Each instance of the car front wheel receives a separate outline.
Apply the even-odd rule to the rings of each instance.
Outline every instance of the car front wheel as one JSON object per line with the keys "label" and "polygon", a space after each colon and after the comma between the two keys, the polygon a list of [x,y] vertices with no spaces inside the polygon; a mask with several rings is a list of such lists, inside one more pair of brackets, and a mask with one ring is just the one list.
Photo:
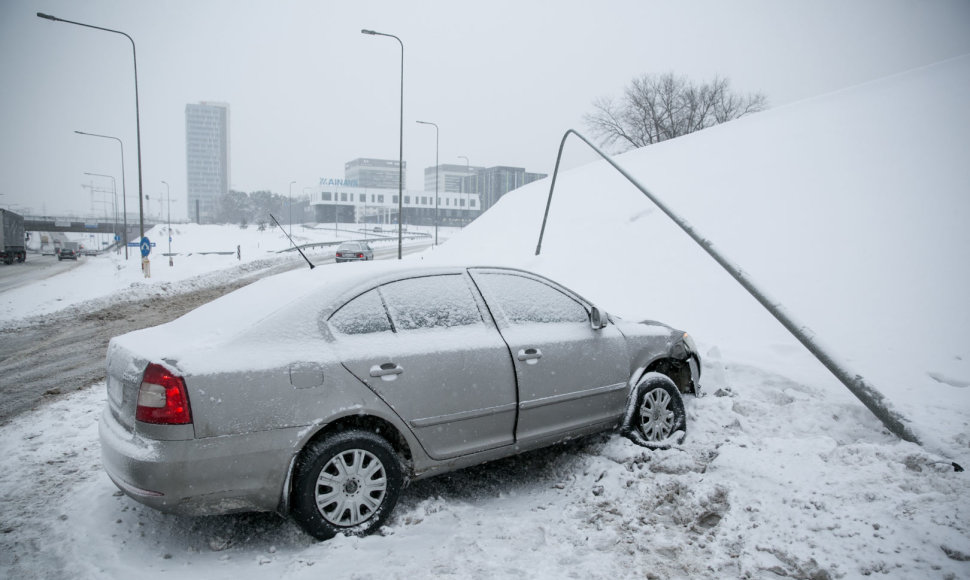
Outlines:
{"label": "car front wheel", "polygon": [[367,535],[378,529],[387,519],[396,503],[404,482],[402,465],[396,453],[385,440],[372,432],[353,429],[311,444],[305,449],[297,463],[291,500],[293,517],[308,533],[321,540],[327,540],[339,533],[357,536]]}
{"label": "car front wheel", "polygon": [[631,393],[620,432],[637,444],[653,449],[665,449],[676,443],[681,443],[686,435],[686,413],[680,393],[673,381],[665,375],[653,372],[646,374],[639,380]]}

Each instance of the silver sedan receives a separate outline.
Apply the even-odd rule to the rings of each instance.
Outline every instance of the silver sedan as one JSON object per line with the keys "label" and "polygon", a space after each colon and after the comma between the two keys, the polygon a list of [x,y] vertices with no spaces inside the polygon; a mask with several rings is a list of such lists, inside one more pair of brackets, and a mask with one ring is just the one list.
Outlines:
{"label": "silver sedan", "polygon": [[490,267],[416,268],[400,263],[373,262],[353,269],[326,267],[275,276],[245,287],[168,324],[113,338],[107,352],[107,404],[99,427],[104,467],[117,486],[133,499],[163,511],[197,515],[249,511],[274,511],[290,515],[309,533],[323,540],[339,533],[364,535],[384,524],[407,482],[550,445],[575,436],[616,428],[639,444],[661,448],[683,438],[687,423],[681,394],[699,392],[699,358],[688,335],[657,322],[627,322],[611,316],[570,290],[531,272]]}
{"label": "silver sedan", "polygon": [[340,244],[335,252],[335,262],[362,261],[374,260],[374,254],[373,250],[369,244],[365,242],[345,242]]}

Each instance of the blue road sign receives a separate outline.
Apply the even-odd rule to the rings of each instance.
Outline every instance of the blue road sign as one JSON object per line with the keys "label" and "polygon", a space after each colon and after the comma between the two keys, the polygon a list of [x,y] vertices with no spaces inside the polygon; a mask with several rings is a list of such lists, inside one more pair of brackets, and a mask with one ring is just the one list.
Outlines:
{"label": "blue road sign", "polygon": [[151,243],[147,237],[142,237],[140,245],[140,249],[142,257],[147,257],[151,250]]}
{"label": "blue road sign", "polygon": [[114,237],[114,241],[117,242],[121,240],[121,236],[116,234]]}

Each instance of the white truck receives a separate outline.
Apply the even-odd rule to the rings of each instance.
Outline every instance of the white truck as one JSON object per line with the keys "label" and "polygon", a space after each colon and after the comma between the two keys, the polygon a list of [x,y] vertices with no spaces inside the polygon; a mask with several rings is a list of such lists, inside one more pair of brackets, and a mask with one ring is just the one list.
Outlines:
{"label": "white truck", "polygon": [[0,245],[0,259],[4,264],[21,263],[26,262],[26,242],[24,226],[24,218],[18,214],[5,209],[0,209]]}

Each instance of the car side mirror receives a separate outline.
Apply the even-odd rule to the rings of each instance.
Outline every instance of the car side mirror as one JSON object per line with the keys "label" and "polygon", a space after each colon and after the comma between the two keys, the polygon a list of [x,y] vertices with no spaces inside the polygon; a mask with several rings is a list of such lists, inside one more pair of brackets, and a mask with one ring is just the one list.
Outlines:
{"label": "car side mirror", "polygon": [[601,311],[598,307],[593,306],[591,310],[590,317],[591,325],[592,329],[597,330],[601,329],[607,326],[608,322],[608,315],[605,311]]}

